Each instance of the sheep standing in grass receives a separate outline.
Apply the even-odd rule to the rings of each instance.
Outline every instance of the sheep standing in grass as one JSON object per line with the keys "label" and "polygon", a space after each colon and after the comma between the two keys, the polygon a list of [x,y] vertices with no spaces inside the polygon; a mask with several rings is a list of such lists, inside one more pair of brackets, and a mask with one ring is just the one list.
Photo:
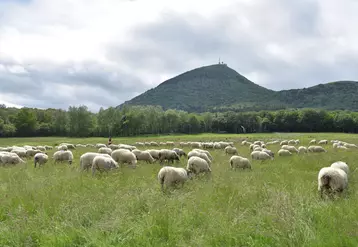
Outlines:
{"label": "sheep standing in grass", "polygon": [[347,163],[342,161],[339,161],[332,163],[330,167],[342,169],[348,176],[349,171],[349,167]]}
{"label": "sheep standing in grass", "polygon": [[211,169],[207,161],[199,157],[195,156],[188,158],[187,166],[186,169],[191,171],[195,174],[204,173],[211,173]]}
{"label": "sheep standing in grass", "polygon": [[225,154],[229,154],[233,155],[238,154],[238,149],[237,151],[236,147],[227,146],[226,148],[225,146]]}
{"label": "sheep standing in grass", "polygon": [[108,154],[111,155],[112,151],[112,149],[110,148],[104,147],[102,147],[98,149],[98,153]]}
{"label": "sheep standing in grass", "polygon": [[213,158],[209,151],[200,149],[194,149],[191,151],[196,151],[201,153],[205,153],[206,154],[210,161],[210,162],[213,161]]}
{"label": "sheep standing in grass", "polygon": [[60,150],[67,151],[68,149],[69,148],[65,145],[60,145],[56,148],[60,151]]}
{"label": "sheep standing in grass", "polygon": [[44,165],[46,162],[47,164],[48,159],[48,155],[47,155],[43,153],[36,153],[34,156],[34,166],[36,169],[36,165],[39,164],[39,166]]}
{"label": "sheep standing in grass", "polygon": [[6,152],[1,152],[0,155],[0,163],[4,164],[5,165],[10,164],[15,165],[21,163],[25,163],[25,161],[20,158],[16,153]]}
{"label": "sheep standing in grass", "polygon": [[309,146],[308,149],[309,153],[310,152],[316,153],[327,152],[323,147],[319,146]]}
{"label": "sheep standing in grass", "polygon": [[67,161],[71,166],[73,159],[73,153],[69,150],[64,151],[60,150],[62,151],[57,151],[53,154],[53,158],[56,164],[58,162]]}
{"label": "sheep standing in grass", "polygon": [[143,160],[141,161],[146,161],[146,163],[150,163],[151,164],[155,162],[155,160],[150,154],[148,151],[139,151],[141,152],[137,154],[139,155],[136,155],[138,161]]}
{"label": "sheep standing in grass", "polygon": [[31,157],[38,153],[42,153],[42,151],[40,150],[29,149],[27,150],[26,151],[26,155],[27,157]]}
{"label": "sheep standing in grass", "polygon": [[135,168],[137,163],[137,159],[134,153],[127,149],[116,149],[118,150],[114,150],[111,155],[112,157],[118,164],[125,163],[132,165],[132,168]]}
{"label": "sheep standing in grass", "polygon": [[306,153],[308,152],[306,147],[302,146],[301,145],[298,149],[298,152],[299,154]]}
{"label": "sheep standing in grass", "polygon": [[273,160],[274,158],[265,152],[261,151],[253,151],[251,154],[251,158],[257,160],[266,160],[270,159]]}
{"label": "sheep standing in grass", "polygon": [[236,155],[235,155],[230,158],[230,167],[233,169],[239,168],[244,169],[250,169],[251,171],[251,161],[250,163],[249,159]]}
{"label": "sheep standing in grass", "polygon": [[187,155],[183,149],[175,148],[173,148],[173,152],[174,151],[180,156],[178,157],[182,157],[182,156],[186,157]]}
{"label": "sheep standing in grass", "polygon": [[321,140],[317,143],[320,145],[324,144],[328,144],[328,140]]}
{"label": "sheep standing in grass", "polygon": [[158,180],[161,186],[161,189],[164,190],[164,184],[167,188],[170,186],[172,186],[177,184],[181,184],[183,188],[183,186],[186,181],[191,178],[191,171],[183,168],[180,168],[168,166],[164,166],[159,170],[158,175]]}
{"label": "sheep standing in grass", "polygon": [[261,151],[266,153],[270,155],[272,157],[274,157],[275,153],[274,155],[274,151],[273,153],[272,151],[265,148],[261,150]]}
{"label": "sheep standing in grass", "polygon": [[281,156],[292,156],[292,153],[289,151],[285,149],[281,149],[278,151],[278,155]]}
{"label": "sheep standing in grass", "polygon": [[323,196],[323,192],[342,192],[347,187],[348,183],[348,178],[347,173],[343,170],[339,168],[331,167],[324,167],[319,171],[318,178],[318,190],[320,193],[321,197]]}
{"label": "sheep standing in grass", "polygon": [[208,157],[206,153],[193,150],[189,152],[188,155],[188,159],[190,159],[192,157],[199,157],[205,160],[209,165],[211,168],[211,161],[209,157]]}
{"label": "sheep standing in grass", "polygon": [[292,153],[298,153],[298,152],[297,148],[291,145],[284,145],[280,148],[283,149],[290,151]]}
{"label": "sheep standing in grass", "polygon": [[318,143],[317,142],[317,140],[316,139],[312,139],[309,143],[309,145],[314,144]]}
{"label": "sheep standing in grass", "polygon": [[163,149],[159,151],[159,158],[161,165],[163,161],[167,160],[169,164],[169,162],[175,163],[174,162],[174,160],[179,161],[180,159],[179,155],[175,152],[176,151],[165,149]]}
{"label": "sheep standing in grass", "polygon": [[83,170],[88,170],[92,165],[93,161],[96,156],[100,156],[111,157],[111,156],[107,154],[91,152],[89,152],[82,154],[80,157],[80,169]]}
{"label": "sheep standing in grass", "polygon": [[112,157],[108,156],[97,156],[93,159],[92,166],[92,176],[94,176],[97,169],[98,170],[101,172],[104,170],[108,172],[108,170],[115,169],[119,167],[118,164]]}

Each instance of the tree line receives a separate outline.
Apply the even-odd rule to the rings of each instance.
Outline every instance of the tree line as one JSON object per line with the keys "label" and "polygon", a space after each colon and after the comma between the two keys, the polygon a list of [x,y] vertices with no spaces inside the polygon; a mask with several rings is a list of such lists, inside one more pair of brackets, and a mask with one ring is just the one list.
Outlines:
{"label": "tree line", "polygon": [[178,133],[189,134],[209,132],[216,133],[244,133],[267,132],[341,132],[358,133],[358,113],[346,111],[330,111],[314,109],[298,109],[270,111],[246,112],[236,112],[232,111],[222,112],[189,113],[181,110],[164,110],[158,106],[124,106],[120,108],[111,107],[106,109],[101,108],[98,113],[91,113],[86,106],[72,106],[65,110],[58,109],[12,108],[0,104],[0,137],[60,136],[81,137],[130,136],[152,134],[163,134]]}

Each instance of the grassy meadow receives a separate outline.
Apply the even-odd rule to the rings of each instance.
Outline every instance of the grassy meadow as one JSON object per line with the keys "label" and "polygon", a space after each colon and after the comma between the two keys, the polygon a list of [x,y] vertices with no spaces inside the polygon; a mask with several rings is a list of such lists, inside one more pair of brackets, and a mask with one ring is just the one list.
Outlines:
{"label": "grassy meadow", "polygon": [[[51,159],[53,151],[48,151],[50,160],[44,167],[34,169],[33,159],[27,160],[27,164],[10,167],[0,167],[0,246],[129,246],[180,247],[197,246],[256,246],[325,246],[358,246],[358,172],[353,172],[358,166],[358,150],[333,150],[330,142],[325,147],[328,153],[296,155],[289,157],[276,157],[273,161],[252,161],[253,171],[230,171],[229,166],[229,155],[225,155],[224,150],[209,150],[214,158],[211,178],[196,178],[187,182],[182,189],[175,189],[163,195],[156,177],[161,165],[139,162],[136,169],[125,167],[109,173],[97,174],[93,178],[90,171],[82,173],[78,171],[80,155],[88,151],[97,151],[93,148],[78,148],[73,151],[75,157],[72,167],[66,163],[54,165]],[[305,147],[312,138],[329,140],[335,139],[358,144],[358,135],[348,134],[326,134],[275,133],[271,134],[217,135],[216,134],[156,136],[129,138],[112,138],[115,144],[121,143],[132,144],[137,141],[234,141],[240,155],[248,158],[250,153],[248,146],[240,146],[243,139],[268,141],[272,139],[299,139]],[[321,199],[317,190],[317,175],[321,168],[339,160],[347,162],[350,168],[348,189],[343,195],[332,200]],[[55,145],[65,141],[73,144],[106,143],[108,138],[85,138],[81,139],[52,137],[54,138],[0,138],[0,147],[16,145]],[[186,166],[187,159],[183,157],[175,166]],[[267,147],[276,153],[279,148],[278,144]],[[185,147],[184,151],[188,152],[192,149]]]}

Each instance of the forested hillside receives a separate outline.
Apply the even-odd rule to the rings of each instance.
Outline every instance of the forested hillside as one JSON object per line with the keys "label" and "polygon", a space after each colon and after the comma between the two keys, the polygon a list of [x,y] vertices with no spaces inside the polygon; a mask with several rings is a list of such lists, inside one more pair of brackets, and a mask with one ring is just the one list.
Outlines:
{"label": "forested hillside", "polygon": [[70,107],[67,111],[54,109],[45,109],[47,110],[25,108],[19,109],[0,106],[0,137],[23,136],[67,136],[78,137],[101,136],[130,136],[148,134],[159,134],[182,133],[189,134],[207,132],[249,133],[260,132],[358,132],[358,113],[345,111],[330,111],[309,109],[272,111],[247,112],[189,113],[184,111],[170,110],[164,111],[161,107],[145,106],[126,106],[121,109],[115,108],[102,109],[96,114],[89,112],[86,106],[76,107]]}
{"label": "forested hillside", "polygon": [[224,64],[216,64],[202,67],[186,72],[168,80],[128,101],[123,103],[120,107],[123,105],[153,105],[161,106],[165,109],[175,109],[184,110],[189,112],[222,111],[246,111],[275,110],[293,108],[312,108],[332,110],[344,110],[358,111],[358,105],[356,97],[353,96],[358,94],[358,83],[353,81],[345,81],[328,83],[302,89],[295,89],[279,91],[275,91],[267,89],[256,84]]}

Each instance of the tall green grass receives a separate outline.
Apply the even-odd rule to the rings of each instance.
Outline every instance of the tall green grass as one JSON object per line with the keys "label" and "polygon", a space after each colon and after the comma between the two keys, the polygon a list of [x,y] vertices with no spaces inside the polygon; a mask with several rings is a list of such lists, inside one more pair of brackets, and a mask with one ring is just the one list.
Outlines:
{"label": "tall green grass", "polygon": [[[98,174],[93,178],[90,172],[82,173],[78,171],[80,154],[97,149],[78,148],[74,151],[75,159],[73,165],[61,164],[54,165],[51,159],[44,167],[35,169],[30,158],[26,164],[13,167],[0,167],[0,246],[171,246],[333,246],[358,246],[358,192],[357,174],[358,150],[344,151],[334,151],[329,143],[326,147],[329,153],[286,157],[277,157],[272,161],[252,161],[253,171],[230,171],[229,166],[229,156],[224,154],[224,150],[210,150],[214,158],[212,167],[213,173],[211,178],[198,178],[187,182],[182,189],[175,189],[166,194],[162,193],[156,177],[161,165],[138,162],[137,170],[126,167],[109,173]],[[208,134],[189,136],[142,137],[121,139],[114,138],[115,142],[132,144],[136,141],[156,140],[160,141],[211,140],[231,140],[238,141],[245,137],[255,140],[261,139],[290,138],[301,139],[301,145],[308,145],[309,138],[326,139],[337,139],[358,143],[358,136],[337,134],[313,134],[283,133],[267,135],[218,135]],[[317,191],[317,177],[319,169],[338,160],[346,161],[350,165],[349,188],[342,196],[332,200],[321,199]],[[0,146],[15,145],[53,145],[60,142],[83,143],[105,143],[107,138],[88,138],[80,139],[58,138],[13,138],[0,140]],[[235,142],[241,156],[249,157],[250,152],[247,147]],[[176,166],[184,167],[187,161],[184,157]],[[268,147],[276,152],[280,146],[276,145]],[[51,158],[53,151],[48,154]]]}

